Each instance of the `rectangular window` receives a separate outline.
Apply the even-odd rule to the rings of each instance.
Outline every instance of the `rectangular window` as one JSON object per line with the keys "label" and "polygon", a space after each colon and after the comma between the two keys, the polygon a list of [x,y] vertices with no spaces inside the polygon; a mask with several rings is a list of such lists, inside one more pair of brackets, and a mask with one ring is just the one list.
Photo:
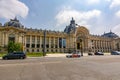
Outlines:
{"label": "rectangular window", "polygon": [[62,48],[62,38],[59,38],[59,48]]}
{"label": "rectangular window", "polygon": [[40,48],[40,44],[37,44],[37,48]]}
{"label": "rectangular window", "polygon": [[43,44],[41,44],[41,48],[43,48]]}
{"label": "rectangular window", "polygon": [[44,37],[42,37],[42,45],[44,42]]}
{"label": "rectangular window", "polygon": [[30,44],[26,44],[26,47],[29,48],[30,48]]}
{"label": "rectangular window", "polygon": [[35,44],[35,36],[32,36],[32,44]]}
{"label": "rectangular window", "polygon": [[63,48],[66,48],[66,39],[64,38],[63,40],[62,38]]}
{"label": "rectangular window", "polygon": [[29,44],[30,44],[30,36],[26,36],[26,43]]}
{"label": "rectangular window", "polygon": [[37,36],[37,44],[40,44],[40,36]]}
{"label": "rectangular window", "polygon": [[49,38],[47,36],[46,40],[46,44],[49,44]]}
{"label": "rectangular window", "polygon": [[35,48],[35,44],[32,44],[31,47],[34,48]]}
{"label": "rectangular window", "polygon": [[49,44],[46,44],[46,48],[49,48]]}
{"label": "rectangular window", "polygon": [[51,48],[54,48],[54,38],[51,38]]}
{"label": "rectangular window", "polygon": [[55,38],[55,48],[58,48],[58,45],[57,47],[58,43],[58,38]]}

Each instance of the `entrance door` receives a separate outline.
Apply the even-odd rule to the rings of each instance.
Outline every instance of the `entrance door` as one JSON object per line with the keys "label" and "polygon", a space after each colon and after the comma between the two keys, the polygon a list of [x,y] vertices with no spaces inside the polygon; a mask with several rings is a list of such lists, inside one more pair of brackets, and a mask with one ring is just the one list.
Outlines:
{"label": "entrance door", "polygon": [[80,49],[80,43],[77,43],[77,49]]}
{"label": "entrance door", "polygon": [[15,42],[15,35],[11,34],[10,36],[9,34],[9,41]]}
{"label": "entrance door", "polygon": [[15,37],[9,37],[9,41],[15,42]]}

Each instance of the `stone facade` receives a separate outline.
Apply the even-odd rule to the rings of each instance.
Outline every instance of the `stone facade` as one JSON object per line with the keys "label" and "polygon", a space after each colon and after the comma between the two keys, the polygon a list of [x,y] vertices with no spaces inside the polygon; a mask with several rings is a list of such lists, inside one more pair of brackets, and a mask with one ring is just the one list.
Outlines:
{"label": "stone facade", "polygon": [[[17,18],[13,19],[12,18],[9,22],[5,23],[5,25],[4,26],[0,25],[0,50],[2,51],[6,50],[4,48],[7,46],[9,41],[12,41],[17,42],[23,44],[23,50],[27,52],[43,52],[44,44],[44,40],[45,42],[45,48],[46,52],[70,52],[74,50],[79,50],[85,52],[91,51],[94,52],[98,51],[109,52],[112,50],[120,50],[120,38],[115,34],[110,31],[110,33],[104,33],[104,34],[100,36],[92,35],[90,34],[88,29],[83,26],[78,26],[73,18],[72,19],[69,26],[66,26],[64,32],[53,31],[49,30],[35,29],[26,28],[21,24]],[[111,36],[109,37],[108,35],[112,35],[112,38]],[[45,32],[46,36],[44,34]],[[77,25],[78,27],[75,26]]]}

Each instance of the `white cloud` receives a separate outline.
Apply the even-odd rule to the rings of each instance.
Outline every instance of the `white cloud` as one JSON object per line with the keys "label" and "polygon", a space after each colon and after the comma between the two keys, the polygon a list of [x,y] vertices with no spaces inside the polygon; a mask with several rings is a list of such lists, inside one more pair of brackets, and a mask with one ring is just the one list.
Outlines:
{"label": "white cloud", "polygon": [[111,0],[111,3],[110,8],[112,8],[120,6],[120,0]]}
{"label": "white cloud", "polygon": [[104,0],[110,2],[112,0]]}
{"label": "white cloud", "polygon": [[114,14],[117,15],[115,16],[120,17],[120,10]]}
{"label": "white cloud", "polygon": [[116,25],[115,27],[113,27],[112,31],[116,33],[116,34],[120,36],[120,24]]}
{"label": "white cloud", "polygon": [[23,17],[23,18],[27,16],[29,10],[27,6],[23,3],[18,0],[0,0],[0,18],[11,19],[9,18],[14,18],[15,16],[19,16]]}
{"label": "white cloud", "polygon": [[95,10],[88,11],[84,12],[83,11],[79,11],[72,9],[68,8],[70,9],[64,9],[59,12],[56,16],[55,18],[57,21],[57,26],[59,26],[65,24],[66,24],[70,21],[72,17],[77,21],[75,22],[81,25],[85,25],[83,26],[88,25],[90,24],[87,24],[89,19],[90,21],[92,18],[96,18],[100,16],[101,12],[101,11],[95,9]]}
{"label": "white cloud", "polygon": [[85,1],[89,4],[97,4],[101,1],[99,0],[87,0]]}

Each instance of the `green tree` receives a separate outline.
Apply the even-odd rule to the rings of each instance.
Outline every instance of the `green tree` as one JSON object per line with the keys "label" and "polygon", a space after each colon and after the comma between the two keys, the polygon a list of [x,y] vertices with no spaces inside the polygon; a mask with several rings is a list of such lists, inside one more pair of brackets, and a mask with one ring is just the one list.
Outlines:
{"label": "green tree", "polygon": [[15,51],[14,50],[14,42],[10,41],[8,44],[8,53]]}
{"label": "green tree", "polygon": [[12,41],[11,40],[8,44],[8,53],[16,51],[23,51],[22,46],[22,44],[20,43],[15,43]]}
{"label": "green tree", "polygon": [[23,51],[22,48],[22,44],[20,43],[14,43],[14,51]]}

